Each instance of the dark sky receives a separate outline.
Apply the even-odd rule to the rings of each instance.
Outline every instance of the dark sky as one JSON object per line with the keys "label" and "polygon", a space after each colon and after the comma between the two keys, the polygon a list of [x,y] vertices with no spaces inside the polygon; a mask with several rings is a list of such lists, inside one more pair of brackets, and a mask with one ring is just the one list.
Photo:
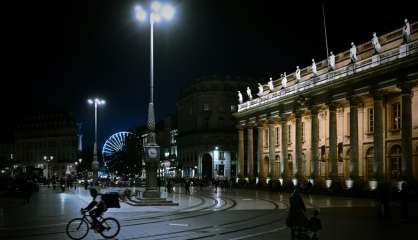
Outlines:
{"label": "dark sky", "polygon": [[[135,4],[147,5],[148,1],[99,0],[55,1],[17,1],[3,2],[1,7],[2,35],[1,102],[2,115],[1,136],[6,138],[21,115],[33,112],[68,111],[73,112],[78,122],[83,124],[83,132],[90,141],[92,134],[93,109],[86,104],[87,97],[101,96],[107,100],[107,104],[99,113],[99,137],[101,143],[108,136],[115,132],[128,129],[145,123],[149,88],[149,25],[138,23],[133,14]],[[199,76],[211,74],[234,74],[259,78],[278,77],[282,71],[293,72],[296,65],[307,66],[313,57],[319,61],[325,57],[321,1],[292,1],[286,4],[282,1],[206,0],[171,0],[177,9],[174,21],[162,23],[156,26],[155,69],[157,119],[175,112],[175,102],[180,89],[189,81]],[[348,49],[351,41],[358,43],[370,40],[373,31],[382,34],[402,26],[405,16],[413,23],[417,16],[411,3],[396,1],[389,3],[381,1],[375,3],[330,1],[325,5],[330,49],[335,53]]]}

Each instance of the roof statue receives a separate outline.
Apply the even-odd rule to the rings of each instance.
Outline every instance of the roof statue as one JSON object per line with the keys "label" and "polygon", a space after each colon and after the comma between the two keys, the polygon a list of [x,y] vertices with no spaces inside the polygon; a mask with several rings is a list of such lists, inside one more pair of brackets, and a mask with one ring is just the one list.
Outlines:
{"label": "roof statue", "polygon": [[312,70],[313,77],[316,77],[318,75],[317,70],[316,64],[314,59],[312,59],[312,68],[311,66]]}
{"label": "roof statue", "polygon": [[282,83],[282,88],[286,88],[287,84],[287,79],[286,72],[284,72],[284,74],[282,76],[281,85]]}
{"label": "roof statue", "polygon": [[375,50],[375,53],[379,53],[381,50],[381,46],[379,42],[379,40],[376,34],[376,32],[374,32],[373,35],[372,41],[371,41],[373,46]]}
{"label": "roof statue", "polygon": [[243,97],[240,91],[236,91],[238,92],[238,100],[241,105],[243,102]]}
{"label": "roof statue", "polygon": [[335,56],[331,50],[329,57],[328,58],[328,64],[330,68],[330,69],[334,70],[336,69],[335,60]]}
{"label": "roof statue", "polygon": [[351,42],[350,54],[351,62],[354,63],[358,60],[357,54],[357,50],[355,45],[354,42]]}
{"label": "roof statue", "polygon": [[249,100],[252,100],[253,99],[251,91],[251,90],[247,85],[247,89],[246,90]]}
{"label": "roof statue", "polygon": [[408,43],[411,39],[410,33],[411,35],[410,29],[410,25],[407,19],[405,19],[405,24],[403,28],[402,29],[402,33],[403,41],[404,43]]}
{"label": "roof statue", "polygon": [[257,96],[261,97],[263,94],[263,87],[259,82],[258,85],[258,91]]}
{"label": "roof statue", "polygon": [[296,80],[300,80],[301,78],[301,72],[299,66],[296,66],[295,76]]}
{"label": "roof statue", "polygon": [[271,76],[269,79],[268,85],[270,92],[273,92],[274,88],[274,86],[273,81]]}

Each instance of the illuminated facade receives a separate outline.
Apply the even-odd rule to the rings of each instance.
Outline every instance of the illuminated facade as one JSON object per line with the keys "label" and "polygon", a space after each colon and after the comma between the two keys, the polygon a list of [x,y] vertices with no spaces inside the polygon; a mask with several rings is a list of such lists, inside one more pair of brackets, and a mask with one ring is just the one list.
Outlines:
{"label": "illuminated facade", "polygon": [[235,133],[236,120],[232,117],[232,112],[236,112],[236,98],[235,92],[239,89],[251,83],[251,80],[228,76],[224,77],[214,76],[210,76],[194,80],[187,88],[186,87],[183,91],[177,102],[177,112],[178,134],[177,140],[179,155],[179,165],[182,170],[183,176],[213,178],[215,177],[226,178],[236,175],[236,161],[237,137]]}
{"label": "illuminated facade", "polygon": [[343,181],[348,179],[381,180],[418,180],[418,23],[412,23],[409,42],[402,37],[402,30],[398,29],[379,37],[381,49],[377,52],[370,41],[357,46],[357,59],[353,61],[348,50],[335,55],[335,69],[331,68],[327,59],[316,63],[317,74],[312,73],[312,67],[302,68],[300,80],[293,73],[287,76],[287,84],[283,88],[283,78],[274,81],[274,90],[270,91],[266,83],[263,96],[238,104],[238,112],[234,114],[238,121],[238,169],[240,176],[252,178],[295,179],[306,179],[311,178],[321,182],[326,179]]}

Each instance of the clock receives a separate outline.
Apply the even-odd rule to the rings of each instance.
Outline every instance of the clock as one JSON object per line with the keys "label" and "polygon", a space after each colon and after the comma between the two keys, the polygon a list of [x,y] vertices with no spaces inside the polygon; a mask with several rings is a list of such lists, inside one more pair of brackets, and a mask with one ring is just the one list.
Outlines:
{"label": "clock", "polygon": [[152,148],[152,147],[148,149],[148,154],[149,158],[156,158],[158,156],[158,152],[156,148]]}

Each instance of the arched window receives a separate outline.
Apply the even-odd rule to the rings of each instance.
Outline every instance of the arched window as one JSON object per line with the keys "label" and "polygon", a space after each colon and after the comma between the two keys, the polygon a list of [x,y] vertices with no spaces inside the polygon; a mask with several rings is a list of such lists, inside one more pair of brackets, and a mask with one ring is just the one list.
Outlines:
{"label": "arched window", "polygon": [[375,148],[371,147],[367,150],[366,155],[367,172],[367,176],[369,179],[373,177],[373,170],[374,154],[374,149]]}
{"label": "arched window", "polygon": [[390,163],[391,177],[394,178],[398,178],[400,174],[401,166],[401,148],[399,145],[395,145],[391,148],[390,155]]}
{"label": "arched window", "polygon": [[320,160],[322,161],[326,161],[325,156],[326,150],[325,145],[322,145],[320,149],[321,149],[320,154]]}

